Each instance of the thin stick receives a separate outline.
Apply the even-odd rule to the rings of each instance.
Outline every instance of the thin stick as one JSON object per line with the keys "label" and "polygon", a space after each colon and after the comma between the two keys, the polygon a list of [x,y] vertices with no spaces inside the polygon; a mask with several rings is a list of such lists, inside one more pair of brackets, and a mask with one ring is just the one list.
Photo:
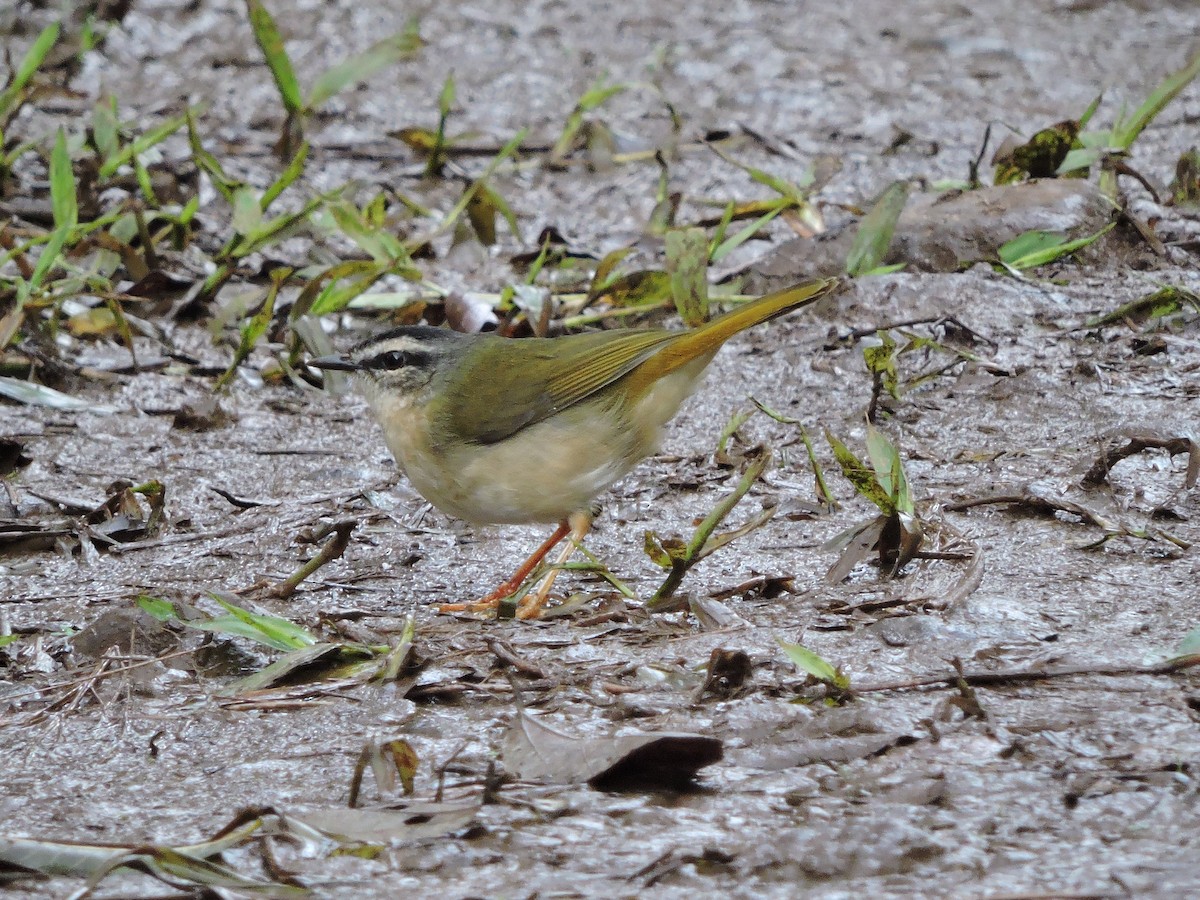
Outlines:
{"label": "thin stick", "polygon": [[356,521],[342,521],[333,524],[334,537],[323,546],[318,554],[303,565],[285,581],[267,590],[265,595],[278,599],[288,599],[304,580],[326,564],[341,557],[348,545],[351,533],[356,526]]}
{"label": "thin stick", "polygon": [[851,692],[857,694],[903,690],[926,687],[957,687],[960,682],[970,685],[985,686],[1029,682],[1084,675],[1112,676],[1145,675],[1155,676],[1171,674],[1200,665],[1200,653],[1176,658],[1157,665],[1145,666],[1135,666],[1067,667],[1043,670],[1020,670],[1003,672],[973,672],[955,673],[942,676],[930,676],[913,680],[852,687]]}

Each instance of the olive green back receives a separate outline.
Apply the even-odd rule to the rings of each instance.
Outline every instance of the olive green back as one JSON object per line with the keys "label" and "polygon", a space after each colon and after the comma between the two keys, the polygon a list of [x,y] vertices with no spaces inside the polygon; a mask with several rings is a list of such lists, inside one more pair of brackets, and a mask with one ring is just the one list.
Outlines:
{"label": "olive green back", "polygon": [[495,443],[584,399],[627,376],[628,401],[638,400],[657,380],[705,354],[712,353],[732,335],[775,316],[811,303],[828,292],[838,282],[828,279],[801,284],[752,301],[696,329],[682,331],[626,329],[542,339],[511,340],[487,335],[475,341],[443,386],[445,401],[432,425],[435,444],[442,433],[478,443]]}

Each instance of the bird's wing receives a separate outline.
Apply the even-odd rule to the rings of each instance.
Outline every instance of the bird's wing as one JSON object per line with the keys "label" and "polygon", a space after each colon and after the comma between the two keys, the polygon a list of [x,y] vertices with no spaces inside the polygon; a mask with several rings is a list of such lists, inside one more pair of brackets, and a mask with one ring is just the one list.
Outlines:
{"label": "bird's wing", "polygon": [[512,340],[502,356],[504,371],[495,371],[495,362],[502,354],[476,353],[447,386],[448,407],[444,411],[446,433],[478,443],[494,443],[581,401],[626,375],[666,343],[676,338],[678,333],[658,329],[609,331],[544,339]]}

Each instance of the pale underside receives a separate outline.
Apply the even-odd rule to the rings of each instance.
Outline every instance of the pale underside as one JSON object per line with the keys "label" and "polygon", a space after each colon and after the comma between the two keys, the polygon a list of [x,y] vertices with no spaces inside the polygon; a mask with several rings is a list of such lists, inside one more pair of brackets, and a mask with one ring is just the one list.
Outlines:
{"label": "pale underside", "polygon": [[588,508],[594,499],[658,447],[660,431],[691,393],[714,353],[707,354],[661,379],[632,408],[620,409],[621,379],[585,399],[494,443],[438,443],[431,438],[424,405],[396,392],[368,391],[368,400],[383,429],[390,450],[414,488],[443,512],[477,524],[507,524],[557,522]]}

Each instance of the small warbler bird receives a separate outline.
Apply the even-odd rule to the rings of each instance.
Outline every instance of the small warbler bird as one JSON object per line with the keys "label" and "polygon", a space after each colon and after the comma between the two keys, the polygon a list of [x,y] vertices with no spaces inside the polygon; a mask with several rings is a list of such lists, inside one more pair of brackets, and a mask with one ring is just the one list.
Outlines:
{"label": "small warbler bird", "polygon": [[[838,285],[836,278],[811,281],[753,300],[697,328],[683,331],[622,329],[547,338],[508,339],[492,334],[466,334],[429,326],[401,327],[364,341],[344,355],[311,359],[313,368],[350,371],[383,429],[386,443],[414,488],[440,510],[475,524],[559,523],[557,530],[512,577],[479,603],[445,605],[442,610],[486,610],[515,592],[551,549],[570,533],[571,543],[555,562],[561,567],[591,526],[595,498],[657,449],[661,429],[698,385],[705,368],[728,338],[754,325],[814,302]],[[521,619],[539,616],[558,569],[552,570],[535,595],[523,599],[516,613]]]}

